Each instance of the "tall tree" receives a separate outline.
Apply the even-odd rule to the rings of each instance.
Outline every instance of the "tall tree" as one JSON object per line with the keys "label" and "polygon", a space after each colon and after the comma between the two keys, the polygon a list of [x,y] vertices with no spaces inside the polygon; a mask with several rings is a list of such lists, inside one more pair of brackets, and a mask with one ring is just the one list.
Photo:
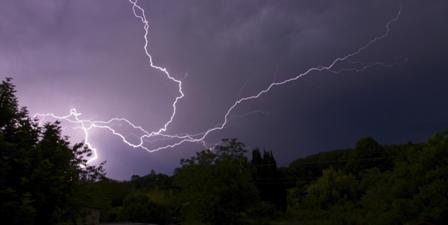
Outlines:
{"label": "tall tree", "polygon": [[74,218],[74,213],[82,206],[75,196],[81,183],[98,179],[104,175],[102,164],[98,166],[87,165],[86,157],[91,155],[91,150],[82,144],[69,145],[68,138],[62,136],[59,122],[49,123],[39,127],[38,121],[30,118],[26,108],[19,108],[14,83],[8,78],[0,83],[0,216],[5,224],[55,224],[69,217]]}
{"label": "tall tree", "polygon": [[284,181],[282,174],[278,170],[276,161],[273,155],[272,151],[263,151],[263,157],[259,150],[255,149],[252,153],[252,164],[255,168],[254,167],[255,172],[254,177],[256,184],[258,190],[260,194],[261,200],[265,201],[274,205],[278,210],[282,211],[286,211],[286,189],[283,181]]}

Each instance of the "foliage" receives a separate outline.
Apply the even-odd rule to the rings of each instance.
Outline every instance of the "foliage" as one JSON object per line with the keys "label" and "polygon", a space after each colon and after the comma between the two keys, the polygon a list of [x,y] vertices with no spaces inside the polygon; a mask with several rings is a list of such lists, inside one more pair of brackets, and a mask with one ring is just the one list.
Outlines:
{"label": "foliage", "polygon": [[[257,225],[336,224],[340,225],[351,224],[445,224],[448,206],[447,194],[448,136],[446,131],[432,136],[425,144],[381,145],[371,138],[363,138],[358,141],[353,149],[349,149],[326,152],[295,161],[287,168],[279,169],[271,152],[252,150],[252,160],[247,159],[245,146],[234,139],[224,141],[215,151],[205,150],[190,158],[181,160],[181,165],[172,177],[152,171],[146,176],[133,176],[131,181],[123,182],[105,180],[90,184],[98,188],[89,190],[97,196],[97,201],[107,204],[96,204],[103,209],[104,221],[110,222],[127,221],[163,224],[242,224]],[[282,192],[288,186],[287,213],[283,215],[276,201],[282,198]],[[295,186],[289,186],[290,180],[295,181]]]}
{"label": "foliage", "polygon": [[124,221],[139,222],[159,224],[163,225],[166,224],[171,224],[176,222],[176,216],[178,213],[172,201],[172,197],[169,193],[162,191],[156,191],[155,190],[148,192],[142,192],[138,191],[131,193],[124,199],[123,206],[119,219],[119,220]]}
{"label": "foliage", "polygon": [[[324,169],[322,175],[306,183],[298,181],[296,187],[290,190],[288,211],[290,216],[303,224],[370,224],[374,225],[387,224],[442,224],[447,221],[448,209],[448,132],[443,132],[435,135],[423,144],[411,144],[387,146],[381,146],[372,139],[361,139],[353,150],[342,151],[335,164],[339,169],[330,168]],[[295,162],[293,169],[299,171]]]}
{"label": "foliage", "polygon": [[31,119],[26,108],[19,109],[14,86],[9,78],[0,84],[0,200],[0,216],[5,224],[55,224],[68,218],[75,219],[77,213],[82,206],[82,202],[77,198],[76,194],[81,183],[93,181],[103,176],[103,171],[101,165],[98,167],[87,165],[86,157],[90,157],[91,151],[81,143],[71,146],[66,137],[62,137],[59,123],[48,123],[40,127],[38,121]]}
{"label": "foliage", "polygon": [[224,225],[241,224],[244,211],[255,202],[257,202],[256,188],[251,177],[251,166],[247,159],[244,155],[246,150],[243,144],[233,139],[225,139],[222,144],[218,146],[216,152],[206,150],[199,152],[194,156],[189,159],[185,159],[181,161],[181,167],[176,170],[175,177],[176,184],[182,189],[178,197],[182,203],[181,212],[186,222],[191,223],[195,223]]}

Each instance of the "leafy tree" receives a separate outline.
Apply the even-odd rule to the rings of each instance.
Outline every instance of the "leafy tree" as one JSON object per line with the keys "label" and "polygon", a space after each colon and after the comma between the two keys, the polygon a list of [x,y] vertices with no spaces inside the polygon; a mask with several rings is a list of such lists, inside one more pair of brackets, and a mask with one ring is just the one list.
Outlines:
{"label": "leafy tree", "polygon": [[235,139],[224,139],[222,144],[216,147],[216,151],[205,150],[188,159],[181,160],[181,167],[175,170],[175,182],[181,189],[179,196],[182,203],[181,209],[184,218],[187,223],[195,223],[223,225],[242,224],[244,211],[257,201],[257,191],[251,176],[251,166],[247,159],[244,155],[246,152],[245,146]]}
{"label": "leafy tree", "polygon": [[323,171],[323,176],[318,179],[307,187],[307,197],[305,200],[307,203],[321,209],[327,209],[332,206],[341,201],[352,200],[357,199],[357,192],[356,188],[357,186],[357,182],[355,178],[351,175],[346,174],[340,171],[337,171],[331,168]]}
{"label": "leafy tree", "polygon": [[342,171],[338,171],[331,168],[323,171],[323,175],[306,188],[306,195],[302,201],[297,205],[298,209],[298,219],[306,224],[357,224],[357,218],[353,216],[357,213],[356,201],[359,197],[358,182],[354,176],[349,174],[346,174]]}
{"label": "leafy tree", "polygon": [[370,224],[416,224],[426,222],[430,224],[444,224],[448,219],[448,155],[448,132],[443,132],[434,135],[429,139],[425,145],[409,146],[411,151],[406,152],[407,156],[405,160],[398,162],[393,171],[388,172],[376,177],[374,184],[367,190],[367,194],[363,199],[362,203],[367,212],[366,221]]}
{"label": "leafy tree", "polygon": [[142,193],[136,192],[131,194],[126,197],[123,203],[123,207],[121,219],[126,221],[137,222],[158,222],[156,218],[157,218],[157,207],[155,203],[151,202],[149,196]]}
{"label": "leafy tree", "polygon": [[151,170],[150,174],[142,177],[135,175],[132,176],[132,180],[128,182],[133,188],[132,192],[127,195],[123,202],[123,204],[120,219],[125,221],[140,222],[160,224],[160,225],[171,224],[178,222],[179,216],[178,207],[175,200],[175,193],[176,189],[173,188],[171,177],[165,174],[157,173],[153,170]]}
{"label": "leafy tree", "polygon": [[352,150],[350,155],[348,157],[346,166],[346,170],[351,173],[356,174],[370,168],[377,168],[381,170],[390,170],[393,166],[384,148],[371,137],[365,137],[367,138],[362,138],[356,143],[356,147]]}
{"label": "leafy tree", "polygon": [[84,182],[76,195],[81,202],[88,202],[87,206],[90,208],[99,209],[101,213],[101,222],[117,222],[122,213],[122,208],[124,200],[133,190],[131,185],[127,182],[116,181],[106,178],[104,178],[99,181],[95,182]]}
{"label": "leafy tree", "polygon": [[19,108],[17,99],[15,95],[15,87],[9,77],[0,84],[0,216],[5,224],[55,224],[70,217],[74,220],[79,208],[82,207],[82,203],[75,195],[82,182],[93,181],[105,175],[101,165],[97,167],[88,165],[86,159],[91,153],[89,149],[81,143],[71,146],[66,137],[62,137],[59,123],[48,123],[43,126],[39,126],[38,121],[31,119],[26,108]]}

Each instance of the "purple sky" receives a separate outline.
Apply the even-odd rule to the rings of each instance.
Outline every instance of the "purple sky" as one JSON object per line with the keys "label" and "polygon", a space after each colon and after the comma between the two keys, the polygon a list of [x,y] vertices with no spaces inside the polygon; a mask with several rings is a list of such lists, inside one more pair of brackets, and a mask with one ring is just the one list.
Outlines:
{"label": "purple sky", "polygon": [[[283,166],[293,159],[321,151],[352,146],[359,137],[370,135],[384,144],[423,140],[434,132],[448,127],[447,83],[448,41],[448,2],[443,0],[375,1],[343,0],[187,0],[140,0],[150,21],[150,50],[157,64],[168,68],[175,77],[183,81],[186,96],[178,106],[178,113],[168,131],[172,133],[198,133],[221,121],[226,109],[240,97],[254,94],[271,82],[286,79],[305,71],[308,67],[328,64],[334,58],[349,53],[384,31],[385,23],[393,18],[401,4],[402,16],[393,26],[389,37],[376,44],[353,60],[393,63],[408,58],[407,63],[389,67],[375,67],[360,73],[349,72],[338,74],[324,72],[316,73],[272,91],[258,100],[242,105],[233,112],[234,118],[226,129],[212,134],[206,140],[212,144],[223,138],[237,137],[249,146],[270,149]],[[143,26],[132,14],[131,4],[125,0],[45,0],[3,0],[0,6],[0,77],[12,76],[15,80],[21,105],[27,106],[32,113],[44,113],[67,114],[70,108],[77,107],[85,119],[106,120],[115,117],[125,117],[148,130],[158,129],[170,118],[172,101],[177,94],[177,87],[159,72],[149,67],[143,48]],[[106,168],[110,177],[127,180],[132,174],[146,174],[152,169],[170,174],[181,159],[203,148],[197,144],[186,144],[176,148],[155,153],[130,148],[105,130],[93,130],[92,142],[99,151],[99,161],[107,160]],[[66,125],[65,133],[76,137],[80,132]],[[258,112],[238,117],[254,110]]]}

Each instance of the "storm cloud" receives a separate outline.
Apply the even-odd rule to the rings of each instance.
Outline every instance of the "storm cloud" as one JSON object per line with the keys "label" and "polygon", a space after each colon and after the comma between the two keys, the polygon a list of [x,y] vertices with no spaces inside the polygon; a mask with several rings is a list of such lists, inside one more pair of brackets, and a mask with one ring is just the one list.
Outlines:
{"label": "storm cloud", "polygon": [[[198,133],[222,121],[226,109],[240,97],[254,94],[272,82],[286,79],[305,71],[309,67],[328,64],[335,58],[353,51],[384,31],[386,23],[402,8],[402,15],[387,38],[376,44],[353,60],[392,63],[406,61],[391,67],[374,67],[360,73],[350,72],[336,74],[325,72],[316,73],[272,91],[256,101],[248,102],[233,112],[234,117],[226,129],[212,134],[205,140],[214,143],[225,137],[237,137],[249,146],[271,149],[282,165],[296,158],[321,151],[352,146],[357,139],[364,136],[374,136],[381,144],[423,140],[436,131],[448,127],[448,111],[447,96],[448,31],[446,26],[448,3],[442,0],[426,1],[417,0],[403,1],[377,0],[373,1],[345,0],[191,0],[185,1],[140,0],[150,22],[150,50],[157,65],[166,66],[175,77],[182,80],[186,96],[178,106],[178,113],[168,133]],[[31,112],[52,112],[63,116],[74,106],[88,119],[106,120],[112,117],[125,117],[149,130],[159,129],[170,117],[172,100],[177,96],[177,87],[157,71],[150,68],[144,52],[143,26],[132,14],[131,4],[124,0],[20,1],[4,0],[0,8],[0,76],[12,76],[18,88],[20,103],[27,106]],[[127,147],[116,137],[104,130],[94,130],[92,141],[99,150],[100,161],[107,160],[108,175],[125,180],[133,174],[145,174],[151,169],[171,173],[181,157],[187,157],[203,147],[196,144],[188,144],[169,150],[153,153]],[[68,134],[76,134],[76,130],[66,128]]]}

